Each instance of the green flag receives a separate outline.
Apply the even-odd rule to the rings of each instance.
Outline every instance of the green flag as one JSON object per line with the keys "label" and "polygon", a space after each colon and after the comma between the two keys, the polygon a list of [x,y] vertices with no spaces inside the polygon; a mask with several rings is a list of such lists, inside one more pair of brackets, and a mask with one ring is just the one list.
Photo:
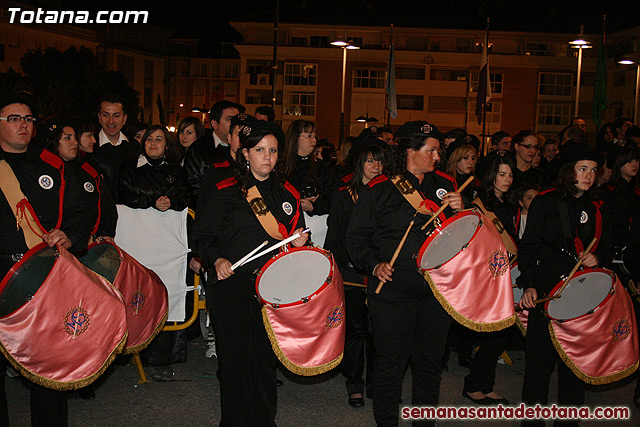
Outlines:
{"label": "green flag", "polygon": [[607,102],[607,88],[606,65],[607,54],[606,53],[605,32],[605,28],[603,24],[603,28],[601,42],[597,66],[596,77],[593,100],[593,120],[598,128],[601,124],[601,113],[606,108]]}

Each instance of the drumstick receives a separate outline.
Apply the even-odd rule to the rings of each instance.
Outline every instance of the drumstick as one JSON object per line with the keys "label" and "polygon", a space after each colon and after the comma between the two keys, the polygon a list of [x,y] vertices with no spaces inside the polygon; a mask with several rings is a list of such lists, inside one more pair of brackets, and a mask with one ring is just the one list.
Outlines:
{"label": "drumstick", "polygon": [[252,256],[261,249],[268,244],[268,240],[266,240],[250,252],[230,267],[233,271],[234,270],[243,264],[246,260]]}
{"label": "drumstick", "polygon": [[[389,264],[392,268],[406,240],[411,229],[414,224],[415,220],[412,219],[402,238],[395,251]],[[381,280],[378,285],[375,291],[376,294],[379,294],[384,284],[385,283]]]}
{"label": "drumstick", "polygon": [[257,254],[252,256],[243,262],[241,265],[243,265],[256,259],[267,253],[268,253],[283,246],[300,237],[302,233],[307,233],[311,230],[308,228],[299,233],[297,233],[277,243]]}
{"label": "drumstick", "polygon": [[[421,230],[425,230],[428,225],[437,218],[437,216],[443,212],[449,205],[449,201],[445,201],[441,206],[432,216],[421,228]],[[471,182],[475,179],[474,176],[470,176],[465,183],[464,183],[457,189],[456,193],[460,194]]]}

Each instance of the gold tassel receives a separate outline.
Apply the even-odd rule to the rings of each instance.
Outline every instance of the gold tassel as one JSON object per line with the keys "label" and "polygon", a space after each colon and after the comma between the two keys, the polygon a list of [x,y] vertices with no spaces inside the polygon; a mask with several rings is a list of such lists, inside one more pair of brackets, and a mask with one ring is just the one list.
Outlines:
{"label": "gold tassel", "polygon": [[311,376],[323,374],[333,369],[339,365],[343,357],[343,352],[334,360],[322,365],[313,367],[307,367],[296,365],[288,359],[281,349],[277,341],[277,338],[270,324],[268,316],[267,310],[263,305],[262,310],[263,323],[271,344],[273,350],[280,361],[289,371],[302,376]]}
{"label": "gold tassel", "polygon": [[434,295],[446,312],[460,324],[468,328],[478,332],[490,332],[502,330],[507,328],[514,324],[517,317],[514,313],[511,317],[494,322],[489,322],[485,323],[473,321],[465,317],[459,313],[451,306],[443,295],[439,291],[435,285],[428,272],[424,272],[424,277],[429,285]]}
{"label": "gold tassel", "polygon": [[132,354],[144,350],[151,342],[162,330],[167,319],[168,315],[168,308],[163,317],[156,327],[152,335],[146,340],[142,343],[136,346],[128,348],[123,349],[122,354]]}
{"label": "gold tassel", "polygon": [[550,320],[548,327],[553,345],[562,360],[578,378],[588,384],[595,385],[602,385],[612,383],[620,380],[630,375],[638,369],[639,365],[639,360],[636,360],[634,364],[617,373],[600,377],[593,377],[586,374],[579,369],[567,355],[557,340],[555,334],[551,321]]}
{"label": "gold tassel", "polygon": [[526,336],[526,332],[527,332],[525,327],[518,317],[516,315],[516,319],[515,323],[520,331],[523,335],[525,338]]}
{"label": "gold tassel", "polygon": [[92,383],[103,374],[116,357],[122,350],[128,338],[128,332],[126,332],[121,340],[114,349],[105,362],[96,372],[84,378],[78,380],[66,382],[52,380],[38,375],[28,370],[18,363],[6,350],[3,345],[0,345],[0,349],[5,356],[9,361],[25,378],[34,383],[52,389],[62,391],[80,389]]}

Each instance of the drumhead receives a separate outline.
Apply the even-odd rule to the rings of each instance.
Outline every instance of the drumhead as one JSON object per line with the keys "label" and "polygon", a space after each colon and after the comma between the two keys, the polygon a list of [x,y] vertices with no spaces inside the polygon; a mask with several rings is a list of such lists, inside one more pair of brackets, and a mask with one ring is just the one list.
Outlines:
{"label": "drumhead", "polygon": [[462,250],[464,246],[470,242],[480,225],[481,221],[480,216],[474,213],[470,213],[454,217],[454,221],[443,227],[438,227],[428,239],[428,244],[421,256],[420,261],[420,267],[425,270],[432,269],[443,264],[451,259]]}
{"label": "drumhead", "polygon": [[103,277],[113,284],[119,270],[121,262],[121,259],[117,249],[111,243],[102,243],[89,248],[87,254],[80,258],[79,261],[91,270]]}
{"label": "drumhead", "polygon": [[258,295],[266,302],[279,305],[299,302],[303,299],[311,296],[319,291],[326,282],[331,272],[331,261],[325,254],[316,250],[295,250],[280,254],[266,265],[262,274],[258,279],[257,288]]}
{"label": "drumhead", "polygon": [[54,265],[57,258],[57,253],[56,249],[47,246],[43,243],[44,247],[28,253],[8,272],[3,281],[4,286],[0,295],[0,317],[6,316],[14,312],[30,300],[40,287],[50,272]]}
{"label": "drumhead", "polygon": [[549,301],[547,305],[547,313],[549,317],[559,320],[569,320],[583,315],[599,306],[608,296],[613,286],[613,279],[611,275],[605,271],[591,271],[577,275],[571,279],[561,294],[561,298]]}

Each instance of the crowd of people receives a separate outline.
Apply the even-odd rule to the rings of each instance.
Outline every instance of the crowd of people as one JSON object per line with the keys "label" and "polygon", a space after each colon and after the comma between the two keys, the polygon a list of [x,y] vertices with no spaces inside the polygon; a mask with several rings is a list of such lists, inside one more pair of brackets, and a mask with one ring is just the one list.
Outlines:
{"label": "crowd of people", "polygon": [[[274,426],[277,406],[277,364],[254,291],[254,273],[274,254],[267,254],[235,269],[231,265],[262,241],[273,243],[297,234],[292,246],[310,245],[315,236],[305,231],[305,217],[328,215],[324,247],[332,252],[345,283],[346,339],[341,371],[345,378],[348,405],[363,407],[370,396],[377,425],[397,426],[404,371],[409,363],[412,370],[412,395],[403,402],[418,406],[438,406],[441,372],[448,367],[450,350],[457,352],[459,364],[470,368],[461,393],[476,405],[493,405],[521,401],[527,404],[547,404],[550,376],[557,363],[559,380],[559,405],[583,406],[585,385],[563,362],[553,346],[542,306],[534,301],[548,294],[578,259],[584,266],[613,268],[623,283],[640,281],[640,188],[638,180],[640,129],[624,118],[601,126],[596,141],[588,141],[583,118],[577,118],[554,139],[547,139],[532,131],[494,132],[487,155],[478,137],[457,128],[441,134],[436,125],[423,121],[409,121],[396,129],[371,127],[335,146],[327,140],[318,140],[319,130],[313,121],[295,120],[284,130],[274,122],[275,114],[270,107],[259,107],[251,117],[243,106],[226,100],[215,103],[210,111],[210,134],[198,118],[182,118],[174,135],[163,125],[141,126],[129,137],[123,131],[129,117],[120,96],[111,94],[100,98],[97,121],[58,119],[39,124],[37,100],[25,93],[6,93],[0,100],[0,173],[18,184],[3,184],[0,200],[0,278],[32,247],[31,231],[50,246],[60,245],[80,255],[90,241],[114,241],[117,218],[116,204],[159,211],[193,209],[196,217],[190,229],[190,270],[206,278],[207,309],[215,332],[221,392],[222,425]],[[519,305],[530,312],[525,343],[526,365],[522,396],[503,396],[494,389],[497,362],[508,341],[520,333],[515,327],[495,332],[473,332],[454,321],[416,270],[415,256],[426,238],[420,228],[444,202],[449,206],[438,216],[443,222],[466,209],[477,208],[493,219],[509,252],[518,250],[519,286],[524,290]],[[65,394],[34,384],[31,390],[32,425],[54,426],[68,423]],[[9,197],[10,191],[22,191],[38,229],[27,231]],[[9,425],[3,373],[0,377],[0,425]],[[594,237],[599,241],[593,253],[584,249]],[[461,192],[456,190],[472,177],[472,183]],[[2,373],[10,364],[0,356]],[[402,250],[393,254],[404,235]],[[639,406],[640,392],[638,387],[634,399]],[[412,219],[416,226],[405,234]],[[473,344],[480,346],[472,358]]]}

